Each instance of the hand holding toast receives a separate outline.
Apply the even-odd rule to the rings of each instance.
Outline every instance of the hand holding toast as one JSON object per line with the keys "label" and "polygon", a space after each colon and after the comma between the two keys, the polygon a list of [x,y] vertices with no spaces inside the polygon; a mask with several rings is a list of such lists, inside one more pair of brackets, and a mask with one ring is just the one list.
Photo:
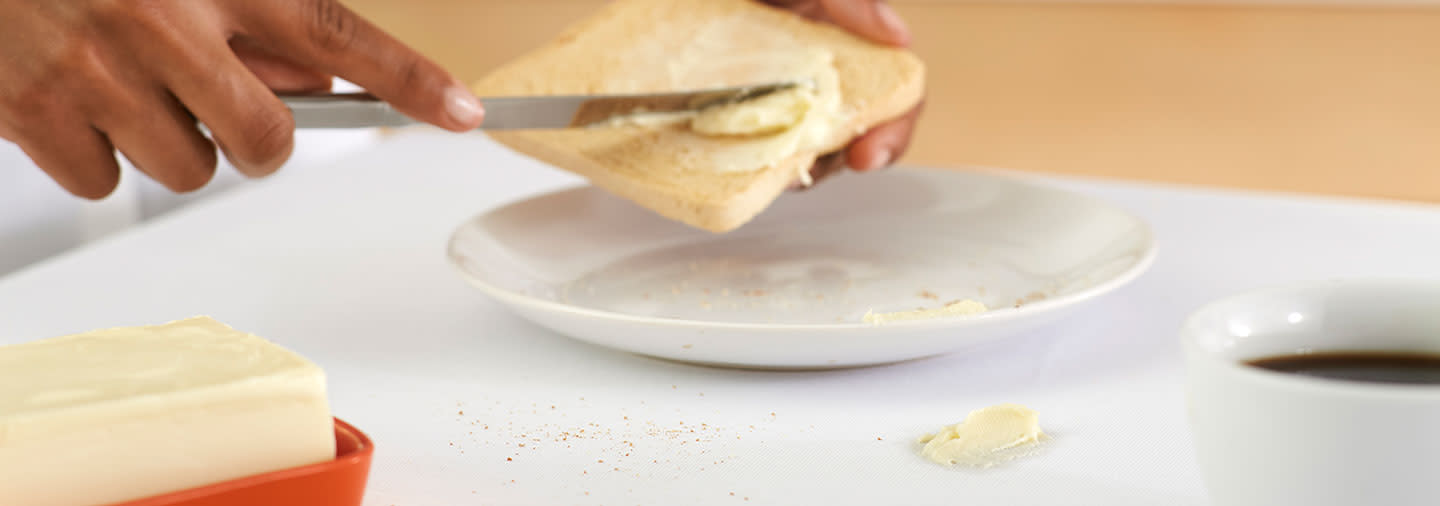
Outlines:
{"label": "hand holding toast", "polygon": [[[784,8],[811,19],[829,22],[878,43],[903,47],[909,44],[911,37],[909,30],[897,13],[882,0],[764,0],[769,4]],[[911,134],[924,102],[906,114],[893,121],[873,128],[857,139],[844,151],[831,154],[819,159],[812,170],[812,177],[817,181],[830,174],[847,166],[861,172],[886,167],[902,155],[910,143]]]}
{"label": "hand holding toast", "polygon": [[[273,91],[302,91],[328,88],[333,74],[363,86],[413,117],[458,132],[478,127],[484,111],[465,86],[438,66],[351,12],[336,0],[0,0],[0,113],[0,138],[14,141],[61,186],[77,196],[98,200],[113,192],[120,176],[114,152],[117,148],[140,169],[176,192],[195,190],[208,183],[216,167],[216,143],[241,172],[261,177],[276,170],[289,156],[293,143],[293,119]],[[197,128],[197,120],[210,129],[214,142]]]}

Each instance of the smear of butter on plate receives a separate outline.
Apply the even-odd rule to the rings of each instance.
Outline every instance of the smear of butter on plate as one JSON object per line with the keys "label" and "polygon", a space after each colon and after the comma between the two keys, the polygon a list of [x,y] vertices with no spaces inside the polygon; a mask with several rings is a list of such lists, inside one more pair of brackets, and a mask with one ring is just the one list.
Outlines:
{"label": "smear of butter on plate", "polygon": [[911,320],[973,315],[987,312],[988,308],[983,304],[977,301],[966,299],[949,303],[939,308],[913,310],[913,311],[882,313],[868,312],[864,317],[864,322],[877,325],[892,321]]}
{"label": "smear of butter on plate", "polygon": [[961,423],[945,427],[936,434],[926,435],[918,441],[924,445],[919,452],[927,459],[946,466],[959,465],[982,468],[988,468],[1000,463],[1032,453],[1035,448],[1048,437],[1040,428],[1036,412],[1024,406],[1013,404],[1002,404],[971,411]]}

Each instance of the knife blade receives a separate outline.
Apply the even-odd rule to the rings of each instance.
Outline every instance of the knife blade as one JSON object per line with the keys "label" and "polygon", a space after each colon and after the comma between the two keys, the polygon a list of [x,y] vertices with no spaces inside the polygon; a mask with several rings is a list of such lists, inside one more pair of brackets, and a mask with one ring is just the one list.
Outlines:
{"label": "knife blade", "polygon": [[[541,129],[557,129],[586,127],[620,116],[641,113],[666,113],[693,111],[720,104],[749,100],[794,87],[798,83],[786,82],[664,93],[644,94],[527,96],[481,97],[485,118],[480,130]],[[281,100],[291,109],[297,128],[348,128],[399,127],[420,123],[395,110],[387,103],[370,94],[362,93],[333,93],[280,96]]]}

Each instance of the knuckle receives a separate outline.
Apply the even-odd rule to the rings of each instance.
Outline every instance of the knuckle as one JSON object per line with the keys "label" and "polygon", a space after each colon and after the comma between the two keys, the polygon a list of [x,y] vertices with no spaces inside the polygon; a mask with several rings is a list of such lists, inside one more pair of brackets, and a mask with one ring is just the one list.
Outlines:
{"label": "knuckle", "polygon": [[352,12],[335,0],[305,0],[304,7],[305,25],[309,39],[320,49],[327,52],[344,52],[354,45],[359,29],[359,21]]}
{"label": "knuckle", "polygon": [[91,21],[97,26],[112,33],[139,34],[162,34],[172,31],[173,21],[170,11],[174,8],[173,2],[167,2],[156,0],[97,0],[91,2],[88,13]]}
{"label": "knuckle", "polygon": [[244,160],[251,170],[262,175],[272,172],[283,162],[290,152],[293,142],[294,125],[293,118],[287,113],[275,111],[255,115],[244,127],[243,134],[245,145],[243,154]]}
{"label": "knuckle", "polygon": [[396,69],[396,83],[400,90],[428,90],[435,84],[431,78],[433,73],[428,71],[426,64],[419,57],[409,56],[400,62]]}
{"label": "knuckle", "polygon": [[78,88],[82,90],[97,88],[97,83],[106,83],[112,81],[97,47],[87,40],[68,40],[39,64],[29,70],[15,73],[0,81],[0,109],[5,116],[23,119],[43,116],[63,103],[66,90]]}
{"label": "knuckle", "polygon": [[62,109],[58,108],[50,95],[40,95],[27,94],[33,97],[28,99],[23,97],[17,102],[5,104],[0,120],[4,122],[7,126],[3,128],[13,137],[22,138],[42,138],[55,128],[65,114]]}
{"label": "knuckle", "polygon": [[131,10],[136,0],[95,0],[89,3],[88,12],[88,19],[92,20],[101,26],[109,27],[123,25],[129,19]]}
{"label": "knuckle", "polygon": [[388,73],[386,81],[382,89],[389,90],[394,93],[415,97],[440,97],[451,82],[447,74],[425,58],[417,54],[406,54],[397,58],[393,64],[387,66]]}
{"label": "knuckle", "polygon": [[96,81],[109,81],[113,79],[99,43],[91,40],[74,40],[63,49],[53,67],[53,73],[59,78],[65,78],[92,84]]}
{"label": "knuckle", "polygon": [[146,109],[139,97],[132,93],[117,92],[102,93],[94,97],[78,101],[77,106],[82,114],[90,119],[95,124],[103,128],[112,128],[135,123],[138,118],[153,116],[153,112]]}
{"label": "knuckle", "polygon": [[55,101],[50,88],[36,84],[22,83],[19,87],[0,92],[0,114],[9,122],[16,124],[20,127],[35,123],[36,118],[45,115]]}

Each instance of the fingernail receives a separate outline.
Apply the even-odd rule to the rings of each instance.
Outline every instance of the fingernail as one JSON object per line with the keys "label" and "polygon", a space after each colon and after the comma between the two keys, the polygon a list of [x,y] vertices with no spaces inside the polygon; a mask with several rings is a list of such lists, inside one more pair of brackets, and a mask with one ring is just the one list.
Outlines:
{"label": "fingernail", "polygon": [[881,24],[890,32],[897,43],[902,45],[908,43],[909,37],[909,30],[905,22],[893,8],[886,3],[878,1],[875,5],[875,12]]}
{"label": "fingernail", "polygon": [[478,99],[467,90],[459,86],[453,86],[446,91],[445,101],[448,113],[455,122],[465,125],[477,125],[484,119],[484,111]]}

